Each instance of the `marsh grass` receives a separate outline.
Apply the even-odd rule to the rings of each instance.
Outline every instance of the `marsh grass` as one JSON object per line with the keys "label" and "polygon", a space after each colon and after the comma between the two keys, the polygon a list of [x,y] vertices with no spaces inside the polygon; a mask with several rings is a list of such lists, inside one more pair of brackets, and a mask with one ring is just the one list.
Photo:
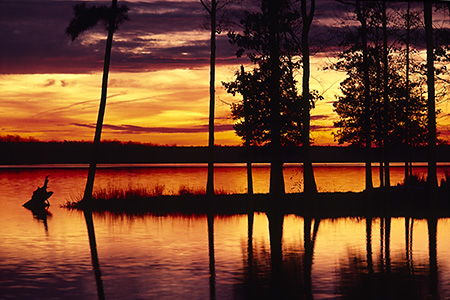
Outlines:
{"label": "marsh grass", "polygon": [[[406,186],[417,187],[426,188],[427,186],[427,179],[425,175],[419,175],[413,174],[412,176],[408,177],[408,179],[406,183],[404,179],[403,182],[398,185],[402,186]],[[440,187],[444,189],[450,189],[450,173],[445,172],[445,177],[441,179],[440,183]]]}
{"label": "marsh grass", "polygon": [[191,195],[204,195],[206,194],[206,190],[202,188],[193,188],[186,185],[181,185],[178,190],[178,195],[182,196]]}
{"label": "marsh grass", "polygon": [[410,176],[409,176],[406,182],[404,179],[403,182],[398,185],[402,186],[419,187],[421,187],[425,188],[427,185],[427,177],[426,179],[425,175],[420,175],[414,174]]}
{"label": "marsh grass", "polygon": [[[109,185],[105,187],[95,189],[93,193],[93,200],[100,200],[104,201],[113,200],[125,201],[130,200],[142,200],[161,197],[166,195],[171,196],[197,196],[206,195],[206,190],[203,188],[196,188],[185,185],[180,185],[177,192],[167,191],[164,184],[157,183],[151,186],[135,185],[130,184],[126,187],[122,187],[113,185]],[[67,200],[63,207],[75,207],[83,198],[82,192],[77,195],[71,196],[69,200]],[[231,195],[233,193],[224,189],[218,189],[214,191],[216,195]]]}
{"label": "marsh grass", "polygon": [[102,200],[116,199],[118,200],[143,198],[158,197],[163,195],[165,190],[165,184],[155,184],[149,187],[141,185],[134,186],[130,184],[127,188],[124,188],[112,185],[109,185],[105,188],[95,189],[93,193],[93,199]]}
{"label": "marsh grass", "polygon": [[[206,190],[203,188],[193,188],[185,185],[181,185],[178,190],[178,194],[176,194],[180,196],[191,195],[196,195],[194,196],[201,195],[206,195]],[[215,195],[228,195],[233,194],[233,193],[224,189],[215,189]]]}
{"label": "marsh grass", "polygon": [[446,172],[445,175],[445,176],[442,180],[441,178],[440,187],[444,189],[450,190],[450,173]]}

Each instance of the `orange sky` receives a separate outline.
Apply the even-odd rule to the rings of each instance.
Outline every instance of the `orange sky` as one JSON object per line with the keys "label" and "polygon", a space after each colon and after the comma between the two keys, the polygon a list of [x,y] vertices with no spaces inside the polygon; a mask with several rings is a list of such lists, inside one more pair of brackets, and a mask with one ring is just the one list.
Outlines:
{"label": "orange sky", "polygon": [[[130,9],[130,21],[124,24],[115,36],[108,93],[108,98],[102,139],[174,145],[208,145],[207,132],[209,101],[208,31],[201,27],[205,20],[202,8],[198,1],[171,1],[167,2],[146,1],[142,2],[128,2]],[[75,1],[48,1],[47,10],[32,0],[7,3],[0,15],[0,27],[10,44],[0,54],[0,135],[17,134],[23,137],[33,137],[42,140],[92,140],[97,116],[101,85],[101,70],[106,33],[100,28],[82,36],[73,44],[63,31],[72,17],[72,7]],[[321,56],[312,58],[311,88],[318,90],[324,98],[312,112],[312,136],[316,145],[335,144],[331,134],[333,120],[338,117],[332,112],[332,104],[338,91],[339,83],[346,74],[321,70],[331,59]],[[224,33],[218,37],[218,60],[216,80],[216,126],[215,143],[223,145],[237,145],[241,142],[232,129],[229,104],[241,100],[226,93],[220,82],[232,80],[242,60],[237,61]],[[444,111],[438,119],[439,130],[444,141],[450,129],[448,117],[447,101],[440,101],[437,106]],[[318,1],[316,26],[330,21],[325,9],[329,0]],[[185,26],[196,20],[192,27]],[[182,10],[189,10],[189,16]]]}
{"label": "orange sky", "polygon": [[[209,96],[209,68],[199,68],[190,70],[184,69],[165,70],[150,72],[115,72],[110,75],[109,94],[104,122],[105,126],[102,135],[104,139],[115,139],[123,141],[134,141],[173,145],[207,145],[207,132]],[[20,74],[0,76],[0,91],[2,98],[0,116],[1,135],[18,134],[23,137],[33,137],[43,140],[91,140],[95,129],[87,126],[95,126],[98,109],[100,91],[101,73],[92,74]],[[234,73],[234,66],[224,66],[217,69],[216,133],[215,138],[216,144],[229,145],[240,144],[240,139],[234,134],[229,104],[240,100],[226,93],[219,82],[232,80]],[[326,98],[318,104],[311,115],[318,116],[318,120],[313,120],[312,125],[331,126],[331,121],[328,117],[332,112],[332,102],[338,85],[337,81],[344,75],[320,76],[312,81]],[[317,143],[333,143],[330,130],[318,130],[313,133]]]}

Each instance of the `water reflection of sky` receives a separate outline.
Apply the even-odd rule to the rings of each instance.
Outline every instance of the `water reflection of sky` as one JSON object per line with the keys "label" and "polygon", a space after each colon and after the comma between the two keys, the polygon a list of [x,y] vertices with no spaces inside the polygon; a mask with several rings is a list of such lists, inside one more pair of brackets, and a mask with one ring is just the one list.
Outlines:
{"label": "water reflection of sky", "polygon": [[[96,175],[95,187],[100,188],[111,186],[117,187],[140,186],[146,187],[158,185],[164,185],[164,194],[176,194],[181,186],[185,186],[196,189],[204,189],[206,184],[207,169],[205,164],[177,164],[173,165],[161,164],[155,165],[121,165],[115,167],[111,165],[100,165]],[[79,196],[83,191],[87,174],[87,166],[73,165],[30,165],[28,166],[0,166],[0,184],[14,185],[13,189],[6,190],[3,192],[14,194],[25,186],[35,187],[42,185],[44,176],[50,175],[50,184],[55,191],[55,196],[64,202],[69,198]],[[365,189],[364,171],[364,165],[351,163],[347,164],[328,164],[315,164],[314,171],[316,182],[320,192],[345,192],[350,191],[357,192]],[[243,164],[217,164],[215,171],[215,189],[233,193],[245,193],[247,187],[246,170]],[[285,164],[284,171],[285,184],[287,193],[301,192],[303,188],[303,177],[301,164]],[[269,176],[270,170],[267,164],[253,164],[253,181],[255,193],[267,193],[269,189]],[[401,164],[395,164],[390,170],[392,186],[404,181],[404,169]],[[417,163],[412,172],[420,177],[426,176],[427,170],[426,165]],[[445,178],[445,174],[450,172],[450,164],[440,164],[438,168],[438,180]],[[378,166],[374,163],[372,169],[374,187],[379,186]]]}
{"label": "water reflection of sky", "polygon": [[[212,282],[216,299],[244,299],[253,294],[263,299],[277,291],[272,281],[280,276],[282,290],[298,298],[308,294],[308,266],[311,262],[310,290],[315,299],[362,296],[357,284],[365,288],[369,277],[374,286],[383,287],[383,283],[399,284],[414,283],[417,299],[431,295],[430,252],[427,220],[414,220],[410,239],[412,248],[406,248],[405,218],[392,218],[390,224],[389,251],[386,252],[386,232],[379,217],[372,220],[370,240],[372,276],[368,267],[366,218],[350,218],[311,220],[311,232],[318,223],[318,230],[314,242],[305,237],[305,218],[293,215],[284,216],[281,245],[270,244],[269,220],[265,214],[254,214],[251,244],[249,244],[248,215],[214,217],[214,254],[215,280],[210,282],[210,258],[208,249],[208,226],[206,216],[131,216],[102,213],[93,216],[101,277],[106,299],[181,299],[189,295],[190,299],[210,299]],[[0,296],[15,299],[97,299],[96,279],[94,274],[85,219],[82,213],[65,210],[59,207],[70,193],[83,188],[86,170],[35,169],[0,171],[0,237]],[[437,290],[442,300],[450,297],[450,242],[447,238],[450,227],[450,219],[439,219],[437,227]],[[48,230],[44,229],[44,224],[20,205],[29,198],[36,185],[42,185],[44,177],[50,173],[49,188],[55,192],[51,199],[52,216],[47,219]],[[115,182],[130,175],[130,169],[120,175],[112,169],[99,172],[99,183]],[[273,246],[281,246],[280,262],[270,254]],[[151,177],[142,170],[136,172],[136,178]],[[282,271],[279,276],[274,270],[278,268]],[[307,253],[313,248],[312,258]],[[388,263],[391,275],[387,277]]]}

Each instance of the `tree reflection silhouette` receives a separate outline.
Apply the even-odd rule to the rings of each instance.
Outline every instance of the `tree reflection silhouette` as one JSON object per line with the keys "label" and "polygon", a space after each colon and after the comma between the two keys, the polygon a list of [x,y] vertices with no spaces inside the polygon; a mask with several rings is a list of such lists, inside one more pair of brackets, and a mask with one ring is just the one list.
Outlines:
{"label": "tree reflection silhouette", "polygon": [[[248,277],[253,280],[253,231],[254,217],[254,213],[255,212],[251,211],[248,214],[248,231],[247,252],[247,257],[248,273]],[[252,282],[250,282],[250,286],[252,287],[253,286]]]}
{"label": "tree reflection silhouette", "polygon": [[88,209],[85,209],[84,212],[85,219],[88,232],[90,248],[92,264],[94,271],[96,282],[98,298],[101,300],[105,299],[102,277],[101,279],[101,272],[99,262],[97,249],[96,242],[94,226],[93,222],[92,211]]}
{"label": "tree reflection silhouette", "polygon": [[430,293],[433,299],[439,299],[438,288],[438,276],[437,253],[437,225],[438,221],[436,217],[430,217],[427,221],[428,228],[429,248],[429,285]]}
{"label": "tree reflection silhouette", "polygon": [[314,249],[316,239],[317,235],[319,229],[320,219],[314,219],[314,226],[311,234],[312,218],[310,217],[304,217],[304,252],[305,250],[304,259],[304,264],[303,262],[304,270],[304,282],[306,297],[308,299],[313,299],[312,286],[312,269]]}
{"label": "tree reflection silhouette", "polygon": [[380,258],[377,264],[372,261],[372,218],[368,217],[366,221],[366,260],[364,260],[363,255],[349,249],[347,257],[342,259],[339,263],[338,276],[338,294],[340,299],[438,299],[438,278],[436,244],[437,218],[428,219],[429,251],[429,269],[423,268],[414,270],[412,255],[412,222],[410,218],[405,218],[405,256],[401,256],[391,257],[391,236],[390,231],[391,225],[391,218],[380,218]]}
{"label": "tree reflection silhouette", "polygon": [[216,283],[215,262],[214,240],[214,216],[212,213],[208,213],[207,215],[208,233],[208,239],[209,259],[209,263],[210,283],[209,281],[210,287],[210,299],[212,300],[216,299]]}
{"label": "tree reflection silhouette", "polygon": [[272,299],[276,299],[277,297],[281,297],[285,290],[281,288],[282,280],[282,260],[283,262],[282,245],[283,225],[284,215],[280,212],[271,212],[266,214],[269,222],[270,253],[271,263],[271,291]]}
{"label": "tree reflection silhouette", "polygon": [[366,252],[367,268],[369,275],[373,274],[374,271],[373,266],[373,261],[372,256],[373,258],[372,247],[372,217],[366,217]]}
{"label": "tree reflection silhouette", "polygon": [[413,237],[412,232],[413,234],[413,229],[414,219],[410,217],[405,217],[405,255],[406,263],[408,270],[409,275],[414,273],[413,255],[412,257],[413,250],[412,252]]}
{"label": "tree reflection silhouette", "polygon": [[244,262],[244,275],[243,282],[238,285],[243,284],[245,292],[244,299],[291,299],[295,298],[306,299],[313,299],[311,274],[313,262],[314,247],[319,228],[320,220],[309,217],[304,218],[303,239],[303,249],[296,246],[287,245],[283,246],[283,235],[284,219],[285,215],[280,211],[271,211],[266,214],[268,222],[270,249],[264,248],[265,244],[254,243],[253,238],[253,213],[248,213],[248,229],[247,256]]}

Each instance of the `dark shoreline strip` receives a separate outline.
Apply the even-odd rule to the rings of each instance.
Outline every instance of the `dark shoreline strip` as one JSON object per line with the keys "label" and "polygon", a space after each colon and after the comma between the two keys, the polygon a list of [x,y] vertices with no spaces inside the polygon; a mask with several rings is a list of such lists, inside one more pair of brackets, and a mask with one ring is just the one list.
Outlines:
{"label": "dark shoreline strip", "polygon": [[[450,199],[448,190],[444,189],[439,190],[437,206],[433,208],[429,206],[425,189],[408,190],[400,187],[394,187],[389,190],[387,198],[386,191],[376,189],[372,192],[319,193],[314,196],[308,198],[301,193],[293,194],[287,194],[280,199],[274,199],[268,194],[256,194],[252,196],[245,194],[219,195],[212,196],[200,195],[187,195],[177,196],[167,195],[156,197],[99,200],[95,198],[89,206],[92,211],[133,214],[179,214],[194,215],[212,213],[221,215],[240,214],[245,214],[252,211],[257,212],[270,212],[275,210],[284,214],[304,215],[324,218],[381,216],[400,217],[406,216],[418,218],[426,218],[430,216],[443,217],[450,217]],[[69,209],[83,210],[85,207],[75,202],[64,206]]]}

